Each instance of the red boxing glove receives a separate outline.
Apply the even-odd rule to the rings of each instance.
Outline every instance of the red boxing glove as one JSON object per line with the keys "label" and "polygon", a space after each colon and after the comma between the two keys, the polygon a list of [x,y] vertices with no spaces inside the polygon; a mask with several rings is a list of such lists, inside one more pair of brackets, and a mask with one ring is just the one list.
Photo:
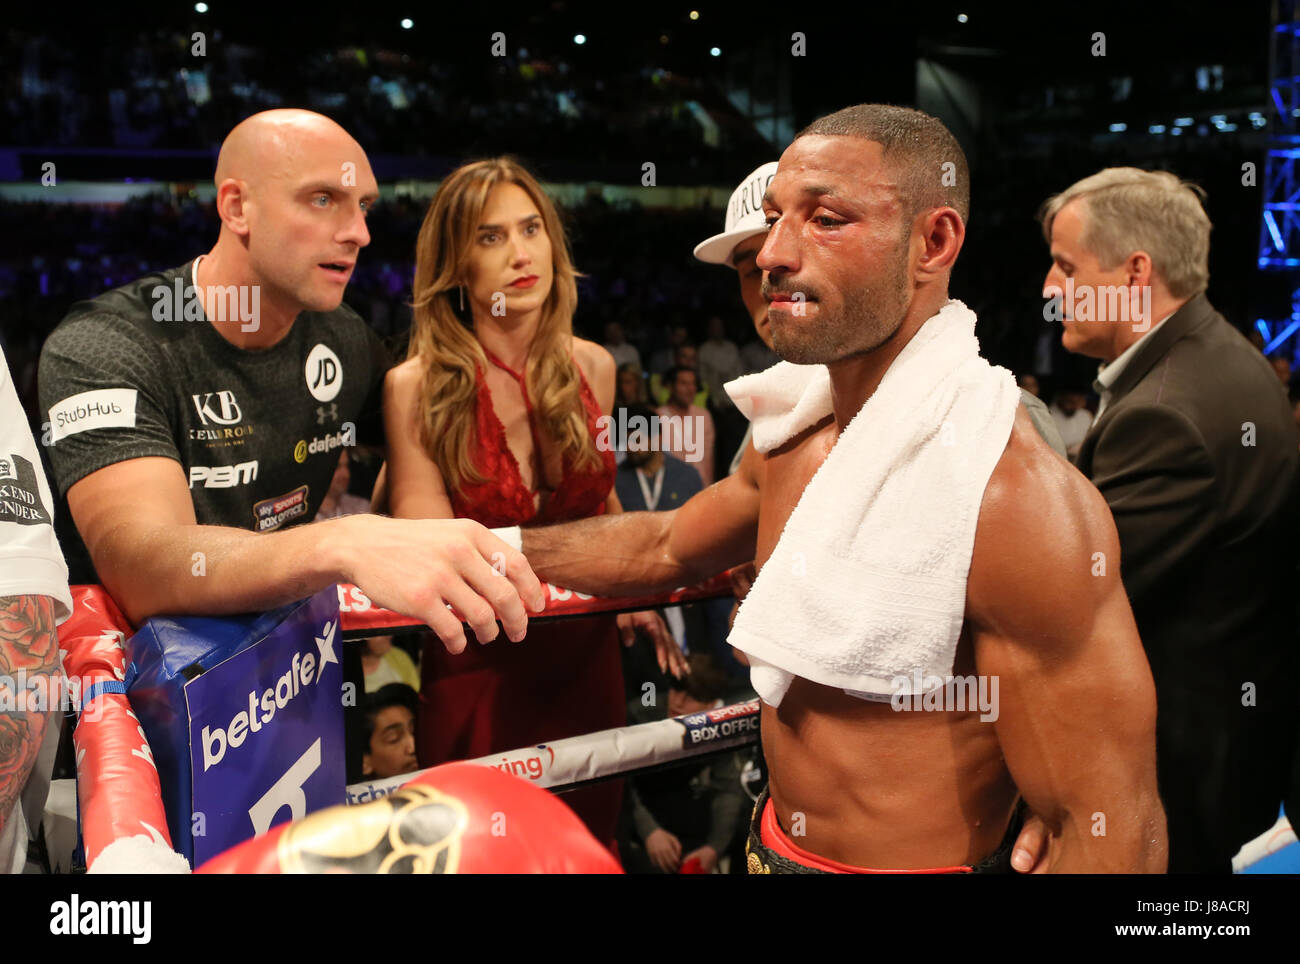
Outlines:
{"label": "red boxing glove", "polygon": [[618,863],[563,801],[523,779],[483,765],[458,762],[436,767],[388,796],[362,805],[332,807],[275,828],[206,862],[196,873],[622,873]]}

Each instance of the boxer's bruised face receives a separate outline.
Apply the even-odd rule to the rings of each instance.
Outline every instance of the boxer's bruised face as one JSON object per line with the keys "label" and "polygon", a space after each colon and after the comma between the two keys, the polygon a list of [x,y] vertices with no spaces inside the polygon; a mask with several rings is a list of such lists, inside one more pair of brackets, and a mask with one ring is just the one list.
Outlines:
{"label": "boxer's bruised face", "polygon": [[266,290],[262,294],[309,311],[331,311],[339,306],[361,249],[371,243],[365,216],[379,195],[378,186],[362,148],[342,131],[326,130],[285,133],[262,154],[262,164],[242,180],[248,231],[245,237],[250,267]]}
{"label": "boxer's bruised face", "polygon": [[884,161],[882,144],[857,137],[809,135],[797,139],[784,153],[762,204],[769,229],[755,262],[765,273],[761,291],[767,301],[773,348],[783,359],[799,364],[829,363],[872,351],[894,334],[903,322],[911,297],[908,269],[910,225],[904,223],[897,175]]}
{"label": "boxer's bruised face", "polygon": [[376,715],[369,750],[363,754],[363,773],[367,776],[381,779],[413,771],[419,768],[415,753],[414,716],[407,707],[399,705],[383,707]]}
{"label": "boxer's bruised face", "polygon": [[554,274],[551,242],[541,214],[528,192],[515,183],[504,183],[494,187],[489,194],[472,239],[465,270],[469,298],[481,316],[501,317],[499,308],[493,316],[493,304],[503,305],[506,316],[524,315],[540,310],[550,293]]}
{"label": "boxer's bruised face", "polygon": [[756,257],[764,242],[766,234],[744,240],[733,251],[733,262],[738,273],[742,300],[746,309],[750,316],[758,336],[768,348],[772,349],[772,340],[768,312],[768,304],[762,293],[762,281],[763,273],[756,263]]}

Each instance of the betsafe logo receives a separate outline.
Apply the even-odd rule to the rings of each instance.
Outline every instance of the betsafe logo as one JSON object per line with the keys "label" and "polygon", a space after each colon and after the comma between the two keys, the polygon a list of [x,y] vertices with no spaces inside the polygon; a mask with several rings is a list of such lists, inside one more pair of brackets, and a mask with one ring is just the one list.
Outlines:
{"label": "betsafe logo", "polygon": [[316,654],[295,651],[284,673],[278,677],[274,685],[263,690],[260,694],[255,690],[248,692],[246,701],[247,709],[237,712],[226,727],[203,727],[201,738],[205,771],[222,762],[228,750],[238,749],[248,740],[263,730],[274,718],[277,712],[284,709],[302,692],[314,684],[318,686],[326,664],[339,662],[333,650],[339,622],[335,619],[325,623],[319,635],[315,637]]}

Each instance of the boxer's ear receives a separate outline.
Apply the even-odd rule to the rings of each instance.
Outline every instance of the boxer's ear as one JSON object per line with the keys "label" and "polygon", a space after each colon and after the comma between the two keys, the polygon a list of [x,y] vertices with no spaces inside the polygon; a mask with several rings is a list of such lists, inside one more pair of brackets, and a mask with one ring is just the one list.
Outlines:
{"label": "boxer's ear", "polygon": [[927,210],[918,215],[915,230],[919,227],[920,251],[915,271],[916,280],[922,283],[933,281],[950,272],[964,243],[965,225],[959,213],[953,208],[945,206]]}

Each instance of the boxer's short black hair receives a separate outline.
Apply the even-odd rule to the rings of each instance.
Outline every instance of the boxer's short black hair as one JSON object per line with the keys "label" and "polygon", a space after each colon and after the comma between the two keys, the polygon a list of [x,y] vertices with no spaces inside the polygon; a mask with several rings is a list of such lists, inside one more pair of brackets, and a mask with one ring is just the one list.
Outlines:
{"label": "boxer's short black hair", "polygon": [[908,224],[922,211],[949,205],[968,223],[970,203],[970,176],[966,157],[960,145],[944,124],[935,117],[913,109],[885,104],[861,104],[848,107],[815,120],[799,132],[796,138],[810,135],[858,137],[880,143],[884,149],[884,157],[900,174],[899,188]]}

